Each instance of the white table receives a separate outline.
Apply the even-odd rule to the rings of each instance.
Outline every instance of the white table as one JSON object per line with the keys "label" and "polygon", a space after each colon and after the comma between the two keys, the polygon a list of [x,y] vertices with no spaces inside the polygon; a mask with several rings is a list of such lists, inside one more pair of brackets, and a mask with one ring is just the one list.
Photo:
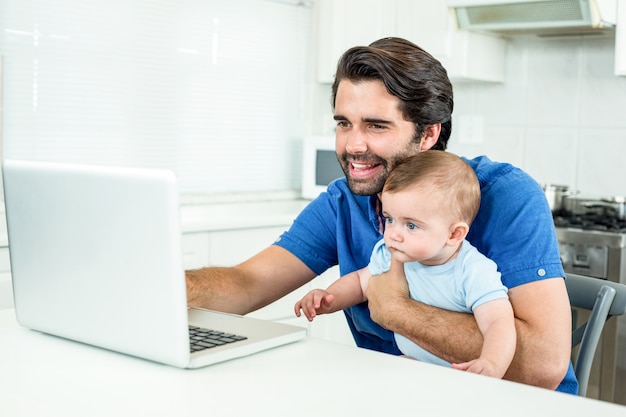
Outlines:
{"label": "white table", "polygon": [[[535,417],[539,415],[562,416],[626,416],[626,407],[462,372],[312,338],[244,358],[196,370],[182,370],[69,341],[22,328],[16,323],[13,310],[0,310],[0,416],[184,416],[196,413],[206,416],[299,416],[340,415],[392,416],[408,413],[421,416],[456,415]],[[217,407],[219,411],[208,411],[209,406]]]}

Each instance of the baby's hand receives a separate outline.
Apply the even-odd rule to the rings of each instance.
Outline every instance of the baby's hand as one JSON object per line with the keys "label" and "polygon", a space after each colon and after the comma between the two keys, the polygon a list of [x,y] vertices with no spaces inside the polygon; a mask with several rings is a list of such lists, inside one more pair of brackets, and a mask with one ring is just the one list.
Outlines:
{"label": "baby's hand", "polygon": [[502,378],[506,370],[500,372],[495,365],[491,362],[485,359],[478,358],[480,359],[475,359],[468,362],[457,364],[452,364],[453,369],[463,370],[469,372],[493,377],[498,378]]}
{"label": "baby's hand", "polygon": [[332,311],[331,308],[331,304],[334,298],[334,295],[330,294],[326,291],[321,289],[314,289],[308,293],[299,301],[295,305],[294,310],[297,317],[301,316],[300,310],[302,310],[309,321],[313,321],[313,320],[317,314],[324,314]]}

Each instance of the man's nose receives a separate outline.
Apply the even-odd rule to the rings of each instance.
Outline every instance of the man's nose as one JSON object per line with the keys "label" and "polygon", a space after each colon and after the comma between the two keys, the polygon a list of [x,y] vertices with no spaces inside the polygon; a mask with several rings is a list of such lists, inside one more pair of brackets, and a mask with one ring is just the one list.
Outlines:
{"label": "man's nose", "polygon": [[363,133],[356,129],[349,134],[346,144],[346,151],[351,154],[362,154],[367,152],[367,143],[365,137]]}

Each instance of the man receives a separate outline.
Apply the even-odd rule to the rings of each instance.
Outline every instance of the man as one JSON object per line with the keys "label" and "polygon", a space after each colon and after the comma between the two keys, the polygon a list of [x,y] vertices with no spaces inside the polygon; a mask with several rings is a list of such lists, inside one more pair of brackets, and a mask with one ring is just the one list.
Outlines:
{"label": "man", "polygon": [[[432,149],[445,150],[450,135],[453,104],[452,86],[442,65],[422,49],[404,39],[384,38],[366,47],[351,48],[341,57],[332,89],[332,100],[336,123],[336,153],[347,178],[329,184],[328,190],[306,207],[289,230],[271,246],[240,265],[230,268],[208,268],[187,272],[189,304],[229,312],[244,314],[264,306],[305,284],[331,266],[338,264],[342,275],[366,267],[374,244],[382,237],[384,224],[378,194],[393,167],[410,155]],[[517,351],[505,378],[523,383],[571,393],[577,393],[577,383],[570,364],[571,330],[570,309],[550,210],[542,190],[532,178],[508,164],[494,163],[483,157],[468,161],[477,174],[481,187],[481,208],[466,239],[498,264],[516,316]],[[403,271],[393,270],[371,278],[367,292],[368,302],[344,310],[357,346],[400,355],[392,333],[398,333],[451,363],[465,362],[479,355],[482,344],[481,334],[472,315],[442,310],[411,300]]]}

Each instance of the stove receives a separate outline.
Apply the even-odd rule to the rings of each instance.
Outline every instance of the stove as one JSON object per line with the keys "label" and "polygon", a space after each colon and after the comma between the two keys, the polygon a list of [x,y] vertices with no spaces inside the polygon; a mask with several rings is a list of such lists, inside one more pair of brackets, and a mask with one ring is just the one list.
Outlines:
{"label": "stove", "polygon": [[558,215],[554,216],[554,222],[556,227],[571,228],[582,230],[587,230],[609,232],[615,234],[626,234],[626,219],[620,219],[607,215],[592,213],[588,213],[586,214]]}
{"label": "stove", "polygon": [[[620,219],[606,211],[601,213],[593,212],[578,214],[556,213],[554,220],[563,266],[566,273],[573,273],[616,282],[626,283],[626,219]],[[592,366],[587,396],[593,398],[626,405],[626,315],[608,320]],[[589,313],[582,310],[572,309],[574,326],[585,321]]]}

